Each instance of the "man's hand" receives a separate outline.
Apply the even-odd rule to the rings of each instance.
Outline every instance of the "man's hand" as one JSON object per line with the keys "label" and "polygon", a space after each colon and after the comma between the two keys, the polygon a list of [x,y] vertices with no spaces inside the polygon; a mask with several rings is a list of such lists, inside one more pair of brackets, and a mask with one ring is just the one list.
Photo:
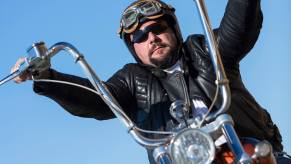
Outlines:
{"label": "man's hand", "polygon": [[[13,81],[17,83],[21,83],[26,81],[27,80],[32,80],[32,76],[35,78],[33,79],[47,79],[49,76],[49,70],[45,70],[47,71],[41,71],[43,72],[36,74],[38,75],[31,75],[33,74],[32,73],[28,71],[24,72],[20,75],[14,78]],[[25,63],[25,59],[26,58],[23,57],[19,58],[15,64],[11,69],[11,73],[12,73],[18,70],[20,66],[24,61]]]}
{"label": "man's hand", "polygon": [[[13,81],[17,83],[21,83],[27,80],[32,80],[32,74],[29,72],[25,72],[20,75],[14,78]],[[25,63],[25,59],[26,58],[22,57],[18,59],[15,64],[11,69],[11,73],[12,73],[18,70],[20,66],[24,61]]]}

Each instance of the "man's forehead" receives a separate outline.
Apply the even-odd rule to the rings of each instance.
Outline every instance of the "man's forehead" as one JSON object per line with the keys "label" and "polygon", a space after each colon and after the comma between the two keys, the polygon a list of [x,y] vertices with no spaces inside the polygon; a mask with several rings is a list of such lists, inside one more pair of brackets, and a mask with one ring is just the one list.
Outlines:
{"label": "man's forehead", "polygon": [[160,24],[167,25],[166,21],[161,19],[156,19],[158,20],[150,20],[143,23],[136,29],[138,30],[139,29],[143,30],[142,29],[146,28],[146,27],[151,25],[154,24]]}

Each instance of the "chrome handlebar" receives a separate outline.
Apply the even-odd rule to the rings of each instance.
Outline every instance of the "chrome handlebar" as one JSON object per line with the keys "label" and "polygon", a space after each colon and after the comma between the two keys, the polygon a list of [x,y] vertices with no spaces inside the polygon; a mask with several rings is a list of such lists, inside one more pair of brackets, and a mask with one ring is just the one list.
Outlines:
{"label": "chrome handlebar", "polygon": [[210,113],[206,119],[207,121],[212,120],[216,118],[219,115],[226,112],[230,105],[231,99],[230,93],[229,82],[226,76],[217,45],[217,44],[210,22],[207,12],[206,6],[205,5],[204,0],[193,0],[197,3],[196,4],[200,17],[206,39],[212,62],[216,75],[217,79],[216,80],[216,84],[219,88],[220,92],[222,96],[222,103],[220,107],[217,112],[213,113]]}
{"label": "chrome handlebar", "polygon": [[148,148],[152,148],[163,145],[165,142],[169,141],[170,137],[168,137],[161,139],[151,139],[143,137],[140,133],[140,128],[136,127],[132,120],[126,115],[117,101],[112,95],[105,85],[95,73],[94,71],[87,62],[84,57],[74,46],[70,44],[65,42],[61,42],[54,44],[51,48],[47,49],[44,42],[33,43],[27,50],[28,55],[23,63],[19,67],[16,71],[7,76],[0,81],[0,86],[5,83],[26,72],[41,72],[50,68],[50,59],[59,52],[63,50],[67,52],[75,58],[75,62],[79,64],[83,70],[86,76],[104,102],[108,105],[117,118],[121,121],[123,125],[125,125],[128,131],[136,141],[138,143],[143,146]]}
{"label": "chrome handlebar", "polygon": [[148,148],[151,148],[163,145],[168,139],[167,138],[163,139],[154,140],[143,137],[137,130],[135,125],[131,119],[126,115],[117,101],[112,95],[106,86],[95,73],[94,71],[86,61],[83,55],[80,54],[75,47],[74,48],[71,44],[62,42],[63,43],[58,43],[53,46],[52,47],[48,53],[49,57],[50,56],[56,53],[61,50],[65,50],[72,54],[76,62],[77,63],[81,66],[87,77],[91,83],[97,91],[103,100],[110,108],[115,115],[126,127],[128,131],[136,141],[139,144]]}
{"label": "chrome handlebar", "polygon": [[[165,144],[165,142],[169,141],[170,136],[162,139],[152,139],[146,138],[144,137],[140,134],[138,129],[130,118],[126,115],[117,101],[112,95],[106,86],[100,79],[96,74],[94,71],[87,62],[82,54],[72,45],[68,43],[64,42],[59,42],[54,45],[45,52],[46,51],[40,51],[39,52],[37,48],[33,49],[38,52],[35,53],[44,53],[40,56],[46,56],[46,58],[52,58],[54,55],[63,50],[67,52],[71,55],[72,55],[75,60],[75,62],[79,64],[83,70],[86,76],[87,77],[102,99],[110,108],[115,115],[122,123],[126,127],[128,131],[132,136],[135,140],[136,142],[145,147],[149,148],[153,148]],[[33,44],[39,46],[44,46],[44,43],[40,44]]]}

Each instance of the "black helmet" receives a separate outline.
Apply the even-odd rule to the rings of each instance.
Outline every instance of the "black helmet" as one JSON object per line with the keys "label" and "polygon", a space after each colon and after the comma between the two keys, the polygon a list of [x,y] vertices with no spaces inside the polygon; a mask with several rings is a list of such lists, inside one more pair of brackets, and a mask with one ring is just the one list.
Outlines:
{"label": "black helmet", "polygon": [[120,22],[120,28],[118,32],[120,36],[123,40],[130,51],[137,62],[142,63],[141,61],[136,54],[133,48],[133,44],[131,42],[129,38],[129,34],[135,31],[138,26],[143,23],[149,20],[160,19],[161,19],[165,20],[175,33],[177,40],[178,46],[181,47],[183,40],[177,19],[175,13],[175,9],[171,6],[159,0],[137,0],[129,5],[124,11]]}

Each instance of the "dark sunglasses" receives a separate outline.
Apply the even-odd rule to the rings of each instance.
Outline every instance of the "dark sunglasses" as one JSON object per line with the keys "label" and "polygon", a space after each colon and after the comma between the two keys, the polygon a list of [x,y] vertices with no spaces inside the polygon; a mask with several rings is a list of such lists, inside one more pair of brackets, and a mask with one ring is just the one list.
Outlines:
{"label": "dark sunglasses", "polygon": [[132,42],[135,43],[140,43],[144,41],[148,38],[148,33],[151,32],[155,34],[156,35],[158,35],[166,31],[168,27],[165,25],[156,23],[146,27],[142,30],[139,29],[132,33]]}

